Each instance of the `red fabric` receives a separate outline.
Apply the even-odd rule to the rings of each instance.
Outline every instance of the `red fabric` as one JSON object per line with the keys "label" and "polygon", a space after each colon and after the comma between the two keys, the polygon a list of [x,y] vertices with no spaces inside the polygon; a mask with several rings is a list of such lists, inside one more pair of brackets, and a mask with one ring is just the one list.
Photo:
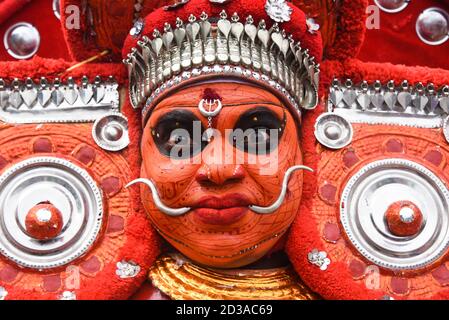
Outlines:
{"label": "red fabric", "polygon": [[[82,0],[61,0],[61,7],[66,8],[71,4],[83,9],[81,11],[80,29],[64,29],[63,31],[69,50],[71,57],[75,60],[84,60],[97,54],[107,49],[111,53],[107,56],[102,58],[101,61],[121,61],[121,50],[124,40],[132,27],[135,16],[135,0],[113,0],[115,1],[103,0],[90,1]],[[144,1],[145,6],[140,13],[142,17],[169,2],[172,0],[152,0],[150,1]],[[88,10],[85,9],[87,3],[93,17],[93,23],[95,26],[95,36],[89,37],[91,27],[88,24]],[[67,17],[66,13],[62,11],[62,21]],[[68,14],[71,14],[69,9]]]}
{"label": "red fabric", "polygon": [[366,6],[368,5],[368,0],[342,0],[340,5],[338,14],[339,16],[335,40],[334,44],[327,50],[325,58],[328,60],[342,60],[357,56],[365,37]]}
{"label": "red fabric", "polygon": [[[86,24],[87,18],[83,9],[81,12],[80,29],[72,29],[62,28],[61,30],[67,46],[70,58],[78,61],[82,61],[98,54],[101,52],[94,44],[90,43],[86,43],[85,38],[86,31],[87,27]],[[83,2],[86,3],[86,1],[74,0],[61,0],[61,7],[64,8],[71,5],[77,6],[79,8],[83,8]],[[64,10],[61,14],[61,19],[63,22],[67,18]]]}
{"label": "red fabric", "polygon": [[10,60],[17,60],[8,54],[3,45],[3,37],[8,28],[19,22],[28,22],[35,26],[39,32],[41,37],[40,47],[37,53],[38,56],[57,59],[61,58],[70,61],[67,48],[62,31],[61,23],[53,13],[51,0],[32,0],[29,4],[24,5],[25,0],[6,0],[0,4],[0,61]]}
{"label": "red fabric", "polygon": [[[449,41],[441,45],[435,46],[428,45],[422,42],[416,34],[415,25],[417,19],[420,13],[426,9],[432,7],[437,7],[442,8],[449,12],[449,0],[421,0],[419,1],[411,1],[407,7],[402,11],[398,13],[387,13],[380,10],[380,29],[367,30],[365,40],[358,58],[364,61],[375,62],[390,62],[396,64],[403,64],[411,66],[418,65],[439,68],[449,69]],[[373,5],[374,1],[370,0],[370,4]]]}
{"label": "red fabric", "polygon": [[121,63],[113,64],[99,64],[91,63],[75,69],[68,73],[64,72],[74,63],[61,60],[47,59],[39,57],[34,57],[33,59],[26,61],[18,61],[12,63],[8,61],[0,61],[0,78],[8,79],[15,78],[22,79],[28,77],[38,80],[42,77],[46,77],[50,79],[58,78],[65,79],[70,76],[78,80],[82,78],[83,75],[87,74],[91,80],[97,75],[105,76],[113,75],[119,84],[125,84],[127,81],[127,74],[125,68]]}
{"label": "red fabric", "polygon": [[32,0],[3,0],[0,4],[0,25],[17,11],[20,9],[29,2]]}
{"label": "red fabric", "polygon": [[[145,26],[143,31],[140,36],[147,35],[151,40],[154,29],[163,30],[166,22],[174,26],[177,16],[186,22],[190,14],[199,17],[204,10],[210,16],[218,17],[221,11],[225,10],[229,17],[235,12],[239,14],[241,19],[246,19],[247,16],[252,15],[257,24],[263,18],[267,23],[267,27],[270,28],[273,22],[266,13],[264,8],[266,0],[233,0],[227,4],[218,6],[213,4],[208,0],[191,0],[189,3],[175,10],[167,11],[161,8],[148,15],[145,19]],[[290,22],[281,23],[280,27],[285,29],[288,34],[292,34],[294,39],[301,42],[302,48],[308,48],[311,55],[315,57],[316,61],[320,61],[322,56],[322,42],[320,33],[312,34],[307,31],[306,16],[301,10],[289,3],[293,10]],[[132,47],[137,47],[137,39],[129,35],[124,44],[123,52],[124,58],[130,52]]]}
{"label": "red fabric", "polygon": [[[107,48],[112,50],[112,54],[102,59],[105,61],[112,60],[117,60],[116,48],[120,47],[132,24],[132,9],[135,2],[127,0],[121,0],[110,3],[106,6],[102,5],[100,1],[95,4],[95,12],[94,19],[99,19],[98,17],[103,17],[103,24],[108,25],[115,20],[114,28],[108,28],[97,30],[97,38],[92,41],[85,41],[85,35],[87,32],[86,19],[84,11],[82,11],[81,30],[63,30],[71,55],[77,60],[82,60],[97,54]],[[338,17],[336,29],[325,36],[332,38],[333,43],[330,47],[326,54],[326,59],[342,59],[356,56],[362,44],[364,38],[365,10],[368,0],[341,0],[338,9]],[[306,13],[307,17],[313,17],[320,23],[320,19],[326,19],[329,14],[334,14],[333,10],[302,0],[294,0],[291,2]],[[154,0],[145,2],[145,5],[141,13],[141,17],[145,17],[149,13],[162,6],[171,3],[170,0]],[[82,0],[61,0],[62,7],[73,4],[81,7]],[[242,7],[240,7],[236,12],[242,12]],[[325,14],[318,12],[321,10],[325,11]],[[103,42],[103,46],[97,43]],[[104,45],[109,42],[110,46]]]}
{"label": "red fabric", "polygon": [[[367,289],[363,283],[356,283],[352,277],[346,261],[332,261],[328,269],[324,272],[308,262],[307,255],[311,250],[311,248],[322,249],[324,240],[318,230],[314,210],[320,210],[314,207],[314,199],[318,195],[316,174],[306,172],[304,177],[303,198],[300,210],[291,229],[286,247],[286,251],[295,269],[309,287],[326,299],[379,299],[386,293]],[[325,96],[333,78],[337,77],[341,79],[351,78],[356,83],[363,79],[372,82],[378,79],[384,83],[393,78],[397,83],[405,79],[412,83],[421,82],[425,83],[432,82],[438,87],[449,82],[449,70],[433,69],[422,67],[410,67],[381,63],[364,63],[355,59],[351,59],[344,62],[336,61],[326,61],[322,63],[322,68],[320,90],[320,96]],[[320,159],[316,151],[316,140],[314,134],[314,126],[316,118],[324,111],[324,105],[311,112],[307,112],[304,119],[302,144],[305,164],[316,170]],[[440,293],[437,298],[449,298],[449,293]]]}

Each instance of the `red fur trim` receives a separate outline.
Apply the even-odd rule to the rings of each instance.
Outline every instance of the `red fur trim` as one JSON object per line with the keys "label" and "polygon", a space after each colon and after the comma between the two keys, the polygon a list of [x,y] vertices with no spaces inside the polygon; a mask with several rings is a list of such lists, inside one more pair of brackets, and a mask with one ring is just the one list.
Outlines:
{"label": "red fur trim", "polygon": [[97,75],[100,75],[104,77],[111,75],[115,78],[118,83],[124,85],[127,81],[127,75],[125,67],[121,63],[113,64],[100,64],[90,63],[75,69],[68,73],[64,72],[74,64],[60,59],[58,60],[41,58],[36,56],[32,60],[28,60],[13,62],[0,62],[0,78],[9,79],[17,78],[22,79],[29,77],[33,78],[36,81],[43,77],[50,79],[59,78],[63,80],[69,77],[72,77],[78,80],[85,75],[92,79]]}
{"label": "red fur trim", "polygon": [[[333,78],[338,77],[343,79],[348,78],[352,79],[356,83],[365,80],[372,82],[379,79],[383,84],[392,79],[399,83],[400,81],[407,80],[412,84],[419,82],[425,83],[434,83],[437,87],[445,84],[449,84],[449,70],[423,67],[412,67],[401,65],[395,65],[388,63],[368,63],[355,59],[351,59],[342,62],[338,61],[324,61],[321,67],[321,84],[324,88],[328,88]],[[327,94],[326,90],[322,93]]]}
{"label": "red fur trim", "polygon": [[367,14],[366,13],[366,9],[368,5],[368,0],[343,0],[340,4],[340,9],[338,12],[339,20],[337,24],[337,30],[334,43],[328,50],[325,58],[329,60],[343,60],[352,57],[356,57],[364,41],[365,35]]}
{"label": "red fur trim", "polygon": [[[86,23],[87,19],[85,15],[82,10],[83,6],[82,1],[78,0],[60,0],[61,8],[66,8],[71,5],[73,5],[80,9],[80,28],[69,29],[64,26],[62,27],[63,33],[69,52],[69,53],[73,60],[77,61],[81,61],[90,57],[97,55],[100,51],[93,43],[86,43],[85,39],[87,31],[87,27]],[[61,10],[61,22],[66,21],[67,17],[65,10]]]}

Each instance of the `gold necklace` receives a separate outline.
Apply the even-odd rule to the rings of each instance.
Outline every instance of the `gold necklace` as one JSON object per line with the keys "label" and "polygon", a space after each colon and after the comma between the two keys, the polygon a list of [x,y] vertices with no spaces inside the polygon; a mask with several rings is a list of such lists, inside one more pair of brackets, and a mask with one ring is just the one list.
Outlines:
{"label": "gold necklace", "polygon": [[298,300],[315,300],[320,298],[304,285],[291,267],[278,268],[258,270],[242,269],[223,270],[211,269],[195,265],[180,254],[167,254],[160,257],[150,270],[149,277],[153,285],[173,299],[178,300]]}

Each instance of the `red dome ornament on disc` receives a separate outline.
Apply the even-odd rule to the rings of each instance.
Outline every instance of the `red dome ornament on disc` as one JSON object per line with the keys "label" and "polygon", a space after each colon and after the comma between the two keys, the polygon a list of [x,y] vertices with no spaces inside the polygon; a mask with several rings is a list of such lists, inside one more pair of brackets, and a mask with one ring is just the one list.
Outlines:
{"label": "red dome ornament on disc", "polygon": [[413,202],[407,201],[399,201],[390,205],[387,210],[385,214],[385,218],[389,228],[392,233],[397,236],[404,237],[416,235],[419,231],[422,226],[423,220],[423,216],[420,210]]}
{"label": "red dome ornament on disc", "polygon": [[63,225],[62,216],[60,211],[53,205],[49,202],[45,202],[37,205],[30,209],[29,213],[27,214],[25,222],[26,228],[27,233],[34,238],[40,240],[49,240],[54,238],[61,232]]}

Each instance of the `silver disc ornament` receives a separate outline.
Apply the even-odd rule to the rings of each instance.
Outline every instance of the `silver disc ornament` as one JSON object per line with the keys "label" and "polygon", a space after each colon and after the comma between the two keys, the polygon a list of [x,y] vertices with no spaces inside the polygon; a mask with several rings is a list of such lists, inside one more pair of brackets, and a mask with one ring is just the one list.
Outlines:
{"label": "silver disc ornament", "polygon": [[[0,252],[6,257],[21,266],[36,269],[46,269],[64,266],[86,253],[97,238],[103,222],[103,200],[102,193],[95,181],[87,171],[67,160],[51,156],[46,157],[33,157],[18,163],[6,170],[0,177],[0,241]],[[36,214],[35,207],[43,204],[48,204],[55,208],[60,216],[62,225],[59,233],[45,240],[39,239],[26,229],[30,227],[25,223],[32,213]],[[45,223],[50,221],[51,216],[44,210],[37,210],[36,223],[43,223],[42,227],[45,228]]]}

